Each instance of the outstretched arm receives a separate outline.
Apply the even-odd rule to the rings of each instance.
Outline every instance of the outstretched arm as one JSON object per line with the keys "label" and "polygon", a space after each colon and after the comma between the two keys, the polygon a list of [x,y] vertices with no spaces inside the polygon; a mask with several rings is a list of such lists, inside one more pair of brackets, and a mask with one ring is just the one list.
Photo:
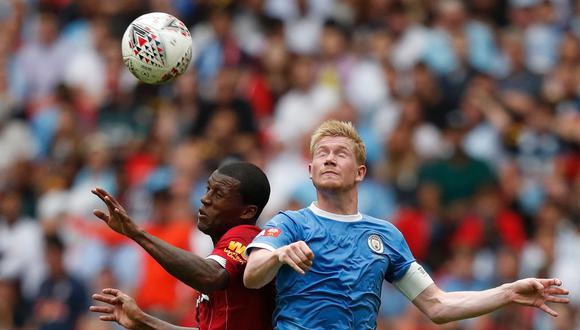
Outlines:
{"label": "outstretched arm", "polygon": [[255,248],[249,256],[244,274],[244,285],[248,288],[256,289],[264,286],[273,280],[282,265],[287,264],[297,272],[302,275],[312,266],[314,254],[304,241],[299,241],[271,251],[267,249],[259,248]]}
{"label": "outstretched arm", "polygon": [[102,294],[93,294],[93,299],[109,304],[104,306],[90,306],[90,311],[105,314],[98,317],[103,321],[116,322],[127,329],[136,330],[199,330],[196,328],[189,328],[176,326],[156,318],[144,312],[139,308],[134,299],[117,289],[108,288],[102,290]]}
{"label": "outstretched arm", "polygon": [[445,292],[440,289],[433,283],[413,300],[414,304],[434,322],[439,324],[479,316],[491,312],[512,303],[528,306],[534,306],[555,317],[559,314],[547,306],[545,302],[562,303],[569,303],[569,298],[558,297],[562,295],[567,295],[568,291],[559,287],[562,283],[557,279],[541,279],[529,278],[506,284],[495,288],[483,291]]}
{"label": "outstretched arm", "polygon": [[216,261],[199,257],[189,252],[174,246],[146,232],[137,226],[128,215],[124,208],[112,196],[102,189],[97,188],[91,191],[100,198],[106,205],[108,209],[108,214],[99,210],[93,211],[94,215],[101,219],[112,229],[136,242],[162,266],[165,270],[178,279],[189,286],[201,292],[207,293],[218,290],[222,290],[227,287],[228,279],[227,271],[216,262]]}

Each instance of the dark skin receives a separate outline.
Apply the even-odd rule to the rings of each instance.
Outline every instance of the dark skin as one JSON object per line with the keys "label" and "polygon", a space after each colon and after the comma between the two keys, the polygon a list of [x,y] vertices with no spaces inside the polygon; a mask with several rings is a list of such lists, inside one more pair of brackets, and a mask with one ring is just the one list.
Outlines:
{"label": "dark skin", "polygon": [[[176,247],[146,232],[135,224],[121,205],[111,195],[101,188],[91,190],[107,205],[108,214],[99,210],[93,211],[94,215],[101,219],[113,230],[131,239],[137,243],[149,254],[169,273],[184,283],[200,292],[207,293],[226,289],[228,282],[228,275],[225,269],[214,260],[201,258],[189,252]],[[234,226],[245,224],[255,224],[258,208],[254,205],[244,205],[239,189],[241,183],[236,179],[215,171],[209,178],[207,190],[201,201],[202,205],[198,214],[198,228],[212,238],[214,244],[218,242],[222,235]]]}

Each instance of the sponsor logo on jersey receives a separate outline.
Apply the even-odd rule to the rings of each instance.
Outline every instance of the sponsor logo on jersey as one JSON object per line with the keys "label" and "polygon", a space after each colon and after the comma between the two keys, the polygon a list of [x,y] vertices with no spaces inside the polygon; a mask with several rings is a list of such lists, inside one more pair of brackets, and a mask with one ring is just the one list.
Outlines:
{"label": "sponsor logo on jersey", "polygon": [[198,306],[205,301],[210,301],[209,296],[205,294],[200,294],[197,299],[196,301],[196,305]]}
{"label": "sponsor logo on jersey", "polygon": [[382,253],[384,250],[384,246],[380,236],[376,235],[377,234],[373,234],[368,237],[368,242],[367,240],[368,245],[373,252],[378,253]]}
{"label": "sponsor logo on jersey", "polygon": [[228,245],[224,250],[228,257],[232,259],[241,263],[245,263],[246,261],[246,256],[245,254],[246,246],[239,242],[235,241],[230,241]]}

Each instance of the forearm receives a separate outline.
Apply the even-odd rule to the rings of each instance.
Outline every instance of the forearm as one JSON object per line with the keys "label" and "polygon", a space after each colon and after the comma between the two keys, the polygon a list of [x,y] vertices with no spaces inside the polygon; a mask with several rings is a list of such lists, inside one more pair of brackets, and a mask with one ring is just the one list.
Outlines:
{"label": "forearm", "polygon": [[257,289],[264,286],[273,280],[282,265],[275,253],[266,249],[257,249],[250,254],[244,273],[244,285],[248,288]]}
{"label": "forearm", "polygon": [[217,269],[212,263],[213,262],[197,256],[188,251],[176,247],[142,230],[130,237],[138,244],[150,255],[168,272],[175,277],[189,286],[201,292],[209,292],[223,289],[227,283],[227,276],[224,280],[225,269]]}
{"label": "forearm", "polygon": [[193,328],[176,326],[145,313],[142,313],[137,320],[135,320],[136,324],[133,330],[198,330],[198,328]]}
{"label": "forearm", "polygon": [[440,324],[463,319],[475,317],[491,312],[508,304],[511,302],[509,294],[509,283],[492,289],[482,291],[442,292],[434,297],[430,305],[433,306],[427,314],[435,322]]}

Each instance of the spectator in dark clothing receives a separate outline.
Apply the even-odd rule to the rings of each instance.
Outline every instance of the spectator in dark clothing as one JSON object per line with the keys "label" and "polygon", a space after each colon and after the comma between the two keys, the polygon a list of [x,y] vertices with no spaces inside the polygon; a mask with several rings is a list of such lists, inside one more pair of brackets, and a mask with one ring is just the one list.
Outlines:
{"label": "spectator in dark clothing", "polygon": [[63,255],[65,251],[65,247],[62,241],[57,235],[45,237],[46,252],[45,256],[48,267],[48,276],[44,281],[41,286],[34,310],[35,319],[39,326],[39,330],[72,330],[77,329],[82,317],[88,309],[88,296],[84,285],[78,280],[67,273],[63,261]]}

